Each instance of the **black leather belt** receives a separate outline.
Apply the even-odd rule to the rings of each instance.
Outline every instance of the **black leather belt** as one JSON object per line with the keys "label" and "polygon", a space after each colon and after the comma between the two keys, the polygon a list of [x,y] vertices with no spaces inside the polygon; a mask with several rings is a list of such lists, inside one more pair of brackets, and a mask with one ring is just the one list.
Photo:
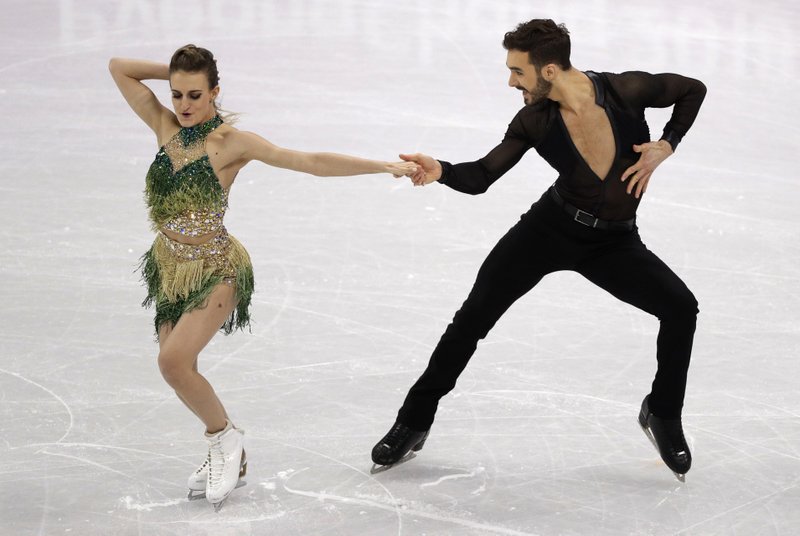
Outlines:
{"label": "black leather belt", "polygon": [[568,214],[573,217],[574,221],[589,227],[604,230],[632,230],[635,223],[635,218],[619,221],[610,221],[597,218],[592,214],[577,208],[564,200],[553,185],[549,190],[551,198]]}

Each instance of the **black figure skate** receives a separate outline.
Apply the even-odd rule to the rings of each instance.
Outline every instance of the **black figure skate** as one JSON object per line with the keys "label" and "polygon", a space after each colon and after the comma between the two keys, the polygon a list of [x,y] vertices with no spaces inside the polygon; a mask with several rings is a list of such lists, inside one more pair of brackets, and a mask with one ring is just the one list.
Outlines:
{"label": "black figure skate", "polygon": [[692,460],[691,453],[684,437],[680,418],[672,419],[663,419],[650,413],[648,405],[648,395],[643,400],[638,420],[641,427],[660,455],[662,459],[679,481],[684,482],[686,473],[690,470]]}
{"label": "black figure skate", "polygon": [[429,434],[429,430],[423,431],[413,430],[397,421],[390,430],[374,447],[372,451],[372,459],[374,464],[370,472],[374,474],[381,472],[414,458],[416,452],[422,449]]}

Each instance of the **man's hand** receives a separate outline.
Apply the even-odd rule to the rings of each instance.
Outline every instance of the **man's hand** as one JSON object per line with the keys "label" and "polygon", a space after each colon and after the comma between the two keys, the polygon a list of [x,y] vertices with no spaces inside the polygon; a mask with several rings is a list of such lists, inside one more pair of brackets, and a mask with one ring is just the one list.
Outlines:
{"label": "man's hand", "polygon": [[630,194],[635,190],[635,197],[638,199],[642,194],[646,192],[648,183],[653,172],[657,166],[673,153],[671,145],[665,140],[660,140],[656,142],[650,142],[639,145],[634,145],[633,150],[641,155],[637,163],[631,166],[622,174],[621,178],[622,182],[629,180],[626,193]]}
{"label": "man's hand", "polygon": [[440,180],[442,173],[442,168],[440,163],[431,157],[420,153],[414,154],[399,154],[401,159],[408,162],[413,162],[418,165],[417,172],[410,177],[414,186],[422,186]]}

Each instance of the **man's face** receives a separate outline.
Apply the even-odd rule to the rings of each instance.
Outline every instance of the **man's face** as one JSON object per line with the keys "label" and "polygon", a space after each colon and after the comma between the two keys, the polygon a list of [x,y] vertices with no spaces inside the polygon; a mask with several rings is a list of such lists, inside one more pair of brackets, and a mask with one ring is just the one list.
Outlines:
{"label": "man's face", "polygon": [[529,57],[527,52],[515,50],[509,50],[507,54],[507,60],[506,64],[511,72],[508,85],[522,91],[525,104],[530,105],[535,104],[547,98],[552,87],[552,83],[545,80],[535,66],[529,63]]}

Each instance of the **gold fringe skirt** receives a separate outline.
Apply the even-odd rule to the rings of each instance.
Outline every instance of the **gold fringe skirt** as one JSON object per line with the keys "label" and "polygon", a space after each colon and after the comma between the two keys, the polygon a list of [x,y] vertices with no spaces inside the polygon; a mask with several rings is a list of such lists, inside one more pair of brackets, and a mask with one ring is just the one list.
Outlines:
{"label": "gold fringe skirt", "polygon": [[155,329],[157,337],[160,327],[166,322],[176,324],[181,315],[203,305],[215,287],[223,283],[235,285],[237,306],[221,328],[227,335],[237,329],[248,327],[250,321],[249,308],[254,287],[253,267],[248,253],[238,240],[228,234],[223,227],[220,233],[205,243],[198,245],[180,243],[159,232],[151,248],[143,255],[140,266],[143,280],[147,286],[148,294],[143,303],[146,308],[155,303]]}

